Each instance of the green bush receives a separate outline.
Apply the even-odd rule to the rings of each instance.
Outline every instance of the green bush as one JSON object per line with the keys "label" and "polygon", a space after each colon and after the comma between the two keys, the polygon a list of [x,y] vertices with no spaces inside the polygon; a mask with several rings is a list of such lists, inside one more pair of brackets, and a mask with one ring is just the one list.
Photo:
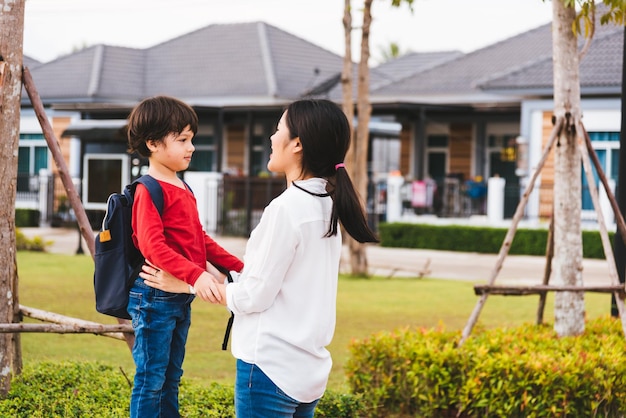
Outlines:
{"label": "green bush", "polygon": [[233,403],[234,393],[233,387],[214,383],[207,387],[196,384],[192,384],[183,379],[181,383],[179,396],[180,410],[181,416],[188,418],[230,418],[235,416]]}
{"label": "green bush", "polygon": [[[425,249],[498,254],[508,230],[503,228],[478,227],[454,225],[443,226],[423,224],[391,223],[384,223],[379,225],[379,232],[382,247],[392,247]],[[546,255],[547,229],[517,229],[509,253],[513,255]],[[599,231],[583,230],[582,234],[583,244],[583,257],[600,259],[605,258]],[[609,231],[609,238],[612,244],[614,233]]]}
{"label": "green bush", "polygon": [[129,408],[130,390],[129,383],[121,372],[100,364],[65,362],[67,363],[41,363],[34,366],[26,366],[21,374],[13,379],[10,392],[5,400],[0,401],[0,416],[22,417],[26,418],[77,417],[97,416],[102,417],[127,417]]}
{"label": "green bush", "polygon": [[315,413],[315,417],[320,418],[359,418],[365,416],[365,404],[360,396],[356,395],[339,393],[329,390],[328,389],[317,405]]}
{"label": "green bush", "polygon": [[362,395],[367,401],[367,407],[371,412],[371,417],[386,416],[391,413],[410,414],[426,417],[441,417],[447,414],[458,398],[458,391],[462,386],[462,364],[456,348],[457,334],[425,329],[414,331],[404,329],[391,333],[381,332],[364,341],[353,341],[350,346],[350,357],[345,367],[349,385],[353,393]]}
{"label": "green bush", "polygon": [[18,229],[16,229],[16,249],[19,251],[45,251],[45,248],[49,243],[43,240],[40,236],[36,236],[31,239],[27,237]]}
{"label": "green bush", "polygon": [[463,417],[587,417],[591,416],[618,417],[626,410],[626,363],[623,359],[626,344],[619,319],[605,317],[588,323],[583,336],[559,338],[549,326],[526,325],[512,329],[500,328],[476,333],[458,348],[460,334],[436,330],[401,330],[394,333],[382,333],[351,344],[351,357],[346,367],[349,383],[353,392],[367,399],[371,416],[387,416],[398,413],[403,416],[436,417],[456,416]]}
{"label": "green bush", "polygon": [[35,227],[39,226],[40,214],[38,210],[32,209],[21,209],[17,208],[19,209],[15,209],[15,221],[16,227]]}
{"label": "green bush", "polygon": [[[20,418],[81,417],[98,417],[102,418],[127,417],[131,395],[132,377],[128,377],[122,370],[98,363],[86,363],[69,362],[57,363],[46,362],[26,366],[21,374],[13,379],[10,391],[6,399],[0,401],[0,416]],[[181,416],[188,418],[234,418],[233,394],[233,387],[214,383],[207,387],[182,379],[179,397]],[[363,416],[364,407],[359,397],[327,391],[317,407],[316,417],[336,417],[354,418]]]}

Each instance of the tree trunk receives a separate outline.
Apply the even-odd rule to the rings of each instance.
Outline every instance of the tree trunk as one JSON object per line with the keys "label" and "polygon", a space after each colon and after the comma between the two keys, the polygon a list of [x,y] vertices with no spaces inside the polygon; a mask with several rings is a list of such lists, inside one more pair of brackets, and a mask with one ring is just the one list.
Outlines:
{"label": "tree trunk", "polygon": [[[366,0],[364,7],[364,21],[362,33],[360,62],[358,68],[357,94],[358,124],[356,135],[352,124],[354,116],[352,59],[351,48],[351,41],[352,21],[350,0],[345,0],[343,23],[345,38],[345,52],[342,76],[343,109],[350,123],[352,135],[351,144],[345,159],[346,168],[362,201],[367,198],[367,151],[369,140],[369,132],[368,128],[371,109],[369,102],[369,31],[371,20],[371,6],[372,0]],[[348,245],[350,257],[351,274],[358,276],[367,276],[368,268],[365,246],[346,235],[345,240]]]}
{"label": "tree trunk", "polygon": [[[369,37],[371,22],[371,10],[372,0],[365,0],[364,5],[360,57],[358,68],[357,93],[357,120],[356,139],[352,144],[351,150],[354,168],[351,174],[355,189],[359,195],[363,204],[367,197],[368,170],[367,163],[369,140],[369,124],[371,113],[371,106],[369,96],[369,68],[368,63],[370,55],[369,48]],[[358,276],[368,276],[368,266],[365,246],[349,237],[350,261],[352,274]]]}
{"label": "tree trunk", "polygon": [[350,125],[351,136],[350,147],[345,157],[346,168],[351,176],[353,176],[355,167],[354,160],[354,139],[353,122],[354,114],[353,91],[353,74],[352,55],[351,50],[352,46],[351,41],[352,21],[350,0],[345,0],[344,5],[344,10],[343,23],[345,44],[343,66],[341,79],[343,102],[343,110],[347,118]]}
{"label": "tree trunk", "polygon": [[[23,35],[25,0],[0,0],[0,295],[4,295],[5,302],[0,302],[0,322],[5,323],[19,322],[18,279],[17,273],[15,232],[15,207],[17,176],[17,158],[19,142],[20,108],[22,81],[23,52]],[[0,334],[0,393],[5,397],[10,389],[12,375],[20,373],[21,365],[20,333]]]}
{"label": "tree trunk", "polygon": [[[575,127],[581,117],[580,100],[579,64],[577,46],[577,39],[572,29],[576,14],[574,7],[566,7],[563,1],[553,1],[553,55],[554,77],[554,115],[558,118],[565,118],[565,125],[559,135],[555,150],[554,197],[554,282],[555,286],[582,286],[582,251],[581,218],[581,163]],[[559,336],[569,336],[581,334],[584,330],[584,292],[557,292],[555,296],[555,330]]]}

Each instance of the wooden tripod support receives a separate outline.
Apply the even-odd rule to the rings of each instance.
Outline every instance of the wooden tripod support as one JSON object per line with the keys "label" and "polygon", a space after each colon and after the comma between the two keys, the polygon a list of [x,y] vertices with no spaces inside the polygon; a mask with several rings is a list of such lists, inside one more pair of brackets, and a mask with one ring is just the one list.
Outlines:
{"label": "wooden tripod support", "polygon": [[576,126],[583,167],[589,183],[589,189],[597,216],[604,251],[609,267],[611,284],[607,286],[553,286],[549,285],[554,247],[554,216],[552,216],[548,233],[548,241],[546,245],[546,265],[541,285],[529,286],[494,286],[495,280],[502,267],[505,258],[508,253],[516,231],[537,178],[545,163],[551,150],[565,123],[565,119],[561,117],[556,119],[547,144],[517,207],[510,226],[502,245],[494,268],[486,285],[475,285],[475,292],[480,297],[463,331],[459,346],[467,339],[476,323],[489,294],[508,295],[522,295],[539,294],[540,298],[537,314],[537,322],[542,323],[547,291],[569,291],[614,293],[624,332],[626,336],[626,311],[624,307],[625,288],[624,284],[620,284],[611,245],[602,212],[600,208],[598,193],[590,162],[590,155],[600,179],[608,196],[615,214],[617,226],[626,244],[626,225],[615,198],[609,186],[601,165],[594,151],[589,137],[582,124],[578,122]]}
{"label": "wooden tripod support", "polygon": [[[59,143],[49,122],[28,67],[24,67],[23,74],[23,84],[31,102],[47,143],[57,167],[70,203],[75,213],[82,236],[86,242],[92,258],[95,252],[94,234],[79,196],[70,176],[68,168],[61,151]],[[11,332],[33,332],[82,333],[87,332],[120,338],[120,334],[131,350],[134,342],[134,334],[129,320],[117,319],[119,325],[110,325],[98,324],[26,307],[20,305],[20,314],[56,323],[62,325],[49,325],[37,326],[37,324],[0,324],[0,333]]]}

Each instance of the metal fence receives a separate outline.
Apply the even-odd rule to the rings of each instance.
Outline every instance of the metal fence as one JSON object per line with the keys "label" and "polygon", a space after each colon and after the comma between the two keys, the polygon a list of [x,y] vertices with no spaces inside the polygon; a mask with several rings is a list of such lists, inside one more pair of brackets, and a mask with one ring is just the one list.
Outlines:
{"label": "metal fence", "polygon": [[19,174],[17,176],[16,201],[15,205],[17,209],[26,209],[35,210],[39,212],[40,223],[50,223],[54,213],[56,176],[49,173],[44,169],[39,175]]}
{"label": "metal fence", "polygon": [[286,182],[284,178],[236,177],[224,176],[221,186],[221,196],[218,200],[222,206],[220,211],[221,217],[218,221],[218,233],[233,236],[249,236],[250,232],[258,225],[263,211],[269,202],[285,190]]}

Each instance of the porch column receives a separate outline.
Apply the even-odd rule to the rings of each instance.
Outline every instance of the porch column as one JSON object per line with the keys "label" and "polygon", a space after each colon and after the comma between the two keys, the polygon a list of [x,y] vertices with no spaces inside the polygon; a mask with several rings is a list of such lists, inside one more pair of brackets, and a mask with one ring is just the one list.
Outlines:
{"label": "porch column", "polygon": [[81,147],[81,139],[75,136],[71,136],[69,146],[69,160],[68,165],[70,177],[75,178],[79,178],[81,171],[81,157],[80,153]]}
{"label": "porch column", "polygon": [[49,195],[50,187],[49,189],[50,174],[47,169],[40,169],[38,174],[39,176],[39,189],[38,202],[40,215],[39,226],[42,227],[49,226],[49,202],[53,199]]}
{"label": "porch column", "polygon": [[424,109],[419,110],[417,121],[413,123],[413,174],[412,178],[419,180],[423,180],[425,176],[424,169],[424,163],[426,144],[426,129]]}

